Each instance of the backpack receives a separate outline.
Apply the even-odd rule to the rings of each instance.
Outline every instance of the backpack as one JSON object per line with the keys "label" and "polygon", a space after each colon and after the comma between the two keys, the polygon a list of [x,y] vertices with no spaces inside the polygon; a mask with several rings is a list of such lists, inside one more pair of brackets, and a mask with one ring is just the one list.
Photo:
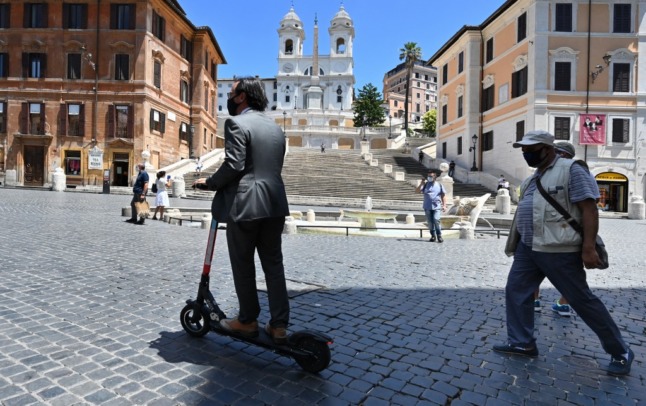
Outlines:
{"label": "backpack", "polygon": [[157,193],[158,191],[158,189],[156,184],[155,182],[152,186],[152,191],[153,193]]}

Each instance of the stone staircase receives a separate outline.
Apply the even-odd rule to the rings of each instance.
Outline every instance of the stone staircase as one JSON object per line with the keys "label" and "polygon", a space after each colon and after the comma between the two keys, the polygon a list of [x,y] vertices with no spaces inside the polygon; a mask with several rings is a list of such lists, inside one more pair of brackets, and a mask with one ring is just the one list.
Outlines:
{"label": "stone staircase", "polygon": [[[378,159],[378,167],[368,165],[357,150],[327,150],[324,154],[317,149],[311,149],[290,147],[285,162],[282,173],[290,203],[306,205],[362,207],[369,195],[373,202],[373,207],[384,209],[402,209],[421,210],[423,196],[415,192],[415,187],[408,181],[425,177],[428,169],[402,150],[373,150],[373,159]],[[187,190],[187,197],[200,198],[212,198],[212,192],[194,191],[189,187],[195,178],[209,176],[216,171],[219,164],[204,169],[201,174],[186,174],[185,179]],[[453,195],[463,197],[481,196],[486,193],[492,192],[481,186],[455,182]],[[385,163],[393,166],[393,172],[404,172],[406,181],[396,181],[382,171]],[[491,198],[486,204],[495,204],[495,198]]]}

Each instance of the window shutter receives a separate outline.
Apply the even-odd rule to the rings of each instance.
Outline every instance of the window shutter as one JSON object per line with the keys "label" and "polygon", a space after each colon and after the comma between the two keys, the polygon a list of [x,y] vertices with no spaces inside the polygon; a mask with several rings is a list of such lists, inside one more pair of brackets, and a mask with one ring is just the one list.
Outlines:
{"label": "window shutter", "polygon": [[88,27],[88,12],[87,5],[84,5],[82,8],[81,13],[81,17],[82,19],[81,24],[81,28],[83,29],[87,29]]}
{"label": "window shutter", "polygon": [[117,4],[111,4],[110,15],[110,29],[116,29],[117,27]]}
{"label": "window shutter", "polygon": [[613,66],[613,91],[618,92],[629,92],[630,90],[629,80],[630,76],[630,64],[622,63],[614,63]]}
{"label": "window shutter", "polygon": [[20,119],[19,118],[21,129],[20,127],[20,132],[23,134],[29,134],[29,104],[28,102],[24,102],[21,106]]}
{"label": "window shutter", "polygon": [[133,115],[134,110],[133,106],[128,106],[128,137],[130,138],[134,138],[134,113]]}
{"label": "window shutter", "polygon": [[165,19],[161,18],[160,34],[160,38],[163,43],[165,40]]}
{"label": "window shutter", "polygon": [[67,105],[65,104],[60,104],[60,106],[58,114],[58,135],[66,135],[67,131]]}
{"label": "window shutter", "polygon": [[128,8],[129,8],[129,24],[128,29],[135,29],[136,9],[136,4],[130,4]]}
{"label": "window shutter", "polygon": [[85,113],[84,115],[85,106],[84,104],[80,104],[79,109],[79,133],[78,135],[82,137],[85,135]]}
{"label": "window shutter", "polygon": [[41,130],[39,131],[39,135],[44,135],[46,131],[45,130],[46,124],[45,105],[46,107],[45,103],[41,103],[40,106],[40,110]]}
{"label": "window shutter", "polygon": [[28,78],[29,76],[29,53],[22,53],[22,77],[24,78]]}
{"label": "window shutter", "polygon": [[42,28],[48,28],[48,19],[49,15],[48,10],[48,3],[42,3],[42,14],[38,16],[41,23],[39,27]]}
{"label": "window shutter", "polygon": [[165,114],[160,113],[160,132],[163,133],[165,132]]}
{"label": "window shutter", "polygon": [[63,28],[65,29],[70,28],[69,16],[70,12],[70,4],[68,3],[64,3],[63,6],[63,14],[62,18]]}
{"label": "window shutter", "polygon": [[47,54],[43,53],[41,53],[40,56],[40,64],[41,68],[40,77],[42,78],[46,78],[47,76]]}
{"label": "window shutter", "polygon": [[116,134],[115,133],[115,118],[116,110],[114,105],[109,105],[108,107],[107,122],[107,137],[114,138]]}
{"label": "window shutter", "polygon": [[30,22],[29,18],[31,13],[31,4],[27,3],[28,4],[24,4],[23,24],[23,28],[29,28],[30,26]]}
{"label": "window shutter", "polygon": [[555,72],[555,90],[563,90],[567,91],[571,90],[570,86],[571,78],[571,64],[568,62],[556,62],[554,66]]}
{"label": "window shutter", "polygon": [[154,129],[154,110],[152,109],[150,109],[150,118],[149,127],[150,131],[153,131]]}

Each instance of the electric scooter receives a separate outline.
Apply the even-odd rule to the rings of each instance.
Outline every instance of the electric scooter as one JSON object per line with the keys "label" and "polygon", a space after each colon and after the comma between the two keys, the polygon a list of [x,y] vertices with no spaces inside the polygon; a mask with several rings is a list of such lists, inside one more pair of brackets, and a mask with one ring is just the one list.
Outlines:
{"label": "electric scooter", "polygon": [[196,300],[189,299],[180,314],[181,325],[189,335],[195,337],[204,337],[210,330],[220,335],[227,336],[271,350],[278,354],[293,358],[301,368],[312,373],[317,373],[327,368],[331,360],[331,353],[329,345],[333,343],[332,338],[325,334],[308,330],[299,331],[289,334],[285,344],[276,344],[263,328],[259,328],[258,337],[248,337],[228,331],[221,327],[220,320],[225,319],[226,315],[219,307],[209,288],[211,266],[215,244],[218,224],[216,220],[212,220],[209,235],[203,269]]}

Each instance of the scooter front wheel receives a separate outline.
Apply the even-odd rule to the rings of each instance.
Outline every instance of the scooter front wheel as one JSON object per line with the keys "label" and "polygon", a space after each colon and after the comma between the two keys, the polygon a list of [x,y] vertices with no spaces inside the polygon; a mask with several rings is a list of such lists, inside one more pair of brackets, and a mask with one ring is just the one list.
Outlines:
{"label": "scooter front wheel", "polygon": [[301,368],[308,372],[317,373],[327,368],[331,360],[331,352],[327,343],[312,338],[304,337],[295,344],[298,349],[308,353],[308,355],[294,355],[294,359]]}
{"label": "scooter front wheel", "polygon": [[180,320],[183,328],[188,334],[194,337],[202,337],[207,334],[210,328],[208,319],[203,312],[196,312],[194,304],[187,304],[182,310],[180,314]]}

